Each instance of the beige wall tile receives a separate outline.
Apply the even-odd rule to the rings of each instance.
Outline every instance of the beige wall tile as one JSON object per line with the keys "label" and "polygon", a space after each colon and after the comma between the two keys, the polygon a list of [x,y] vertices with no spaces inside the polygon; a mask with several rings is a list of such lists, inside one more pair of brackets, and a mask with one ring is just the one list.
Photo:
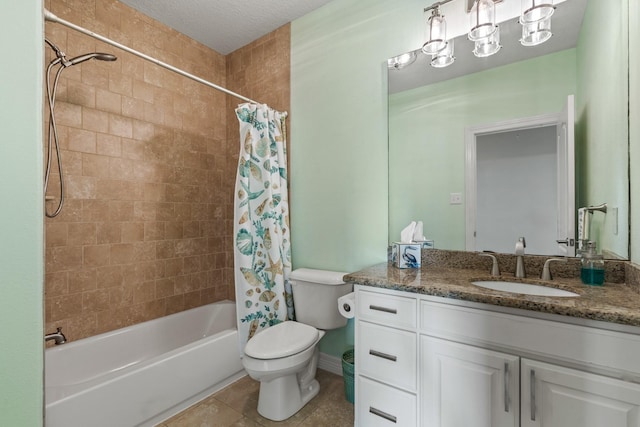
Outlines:
{"label": "beige wall tile", "polygon": [[68,223],[51,223],[46,229],[45,241],[47,247],[58,246],[67,246],[67,235]]}
{"label": "beige wall tile", "polygon": [[68,143],[67,145],[69,150],[74,151],[90,153],[96,153],[96,133],[94,132],[81,129],[73,128],[69,128],[68,133]]}
{"label": "beige wall tile", "polygon": [[67,243],[70,245],[96,245],[96,223],[72,223],[68,225],[68,239]]}
{"label": "beige wall tile", "polygon": [[67,86],[67,102],[80,106],[92,108],[95,108],[96,102],[96,88],[73,80],[69,80]]}
{"label": "beige wall tile", "polygon": [[[46,34],[71,55],[94,51],[112,52],[118,56],[117,62],[90,61],[66,70],[58,91],[57,117],[67,186],[65,208],[55,220],[46,220],[46,265],[45,318],[49,328],[62,324],[68,337],[78,339],[233,296],[232,244],[233,193],[238,152],[237,120],[233,113],[237,100],[74,31],[46,23]],[[288,25],[225,57],[115,0],[59,0],[47,3],[57,15],[109,35],[121,42],[212,81],[283,110],[288,110],[289,88]],[[54,184],[47,194],[57,194]],[[277,57],[273,53],[274,45],[279,49]]]}
{"label": "beige wall tile", "polygon": [[74,272],[70,272],[68,279],[68,285],[69,293],[76,293],[93,290],[97,289],[97,272],[95,268],[89,268]]}
{"label": "beige wall tile", "polygon": [[121,156],[122,152],[121,143],[121,138],[117,136],[105,134],[97,134],[97,154],[117,157]]}
{"label": "beige wall tile", "polygon": [[87,130],[104,133],[108,132],[108,113],[103,111],[98,110],[91,108],[84,107],[82,110],[82,127]]}
{"label": "beige wall tile", "polygon": [[83,265],[86,267],[98,267],[108,265],[110,264],[111,251],[111,247],[108,245],[94,245],[92,246],[87,246],[83,247]]}
{"label": "beige wall tile", "polygon": [[113,93],[105,89],[96,88],[96,108],[108,112],[117,114],[121,114],[122,99],[121,94]]}

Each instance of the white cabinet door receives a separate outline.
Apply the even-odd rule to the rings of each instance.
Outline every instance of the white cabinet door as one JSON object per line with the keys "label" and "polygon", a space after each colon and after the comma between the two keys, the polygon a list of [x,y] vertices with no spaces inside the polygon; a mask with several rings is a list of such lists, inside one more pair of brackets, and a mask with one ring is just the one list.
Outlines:
{"label": "white cabinet door", "polygon": [[519,425],[519,357],[426,336],[421,336],[421,362],[422,366],[420,403],[422,410],[422,425],[426,427],[513,427]]}
{"label": "white cabinet door", "polygon": [[530,360],[522,359],[521,383],[522,427],[640,427],[640,385],[584,372]]}

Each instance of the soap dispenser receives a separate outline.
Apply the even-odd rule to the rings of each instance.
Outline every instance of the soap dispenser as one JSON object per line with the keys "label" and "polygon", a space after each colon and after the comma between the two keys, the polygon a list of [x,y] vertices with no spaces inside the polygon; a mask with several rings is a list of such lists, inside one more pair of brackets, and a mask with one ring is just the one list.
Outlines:
{"label": "soap dispenser", "polygon": [[596,241],[588,241],[585,249],[581,255],[581,279],[584,284],[589,285],[602,286],[604,282],[604,277],[605,273],[604,266],[604,260],[602,255],[598,255],[596,251]]}

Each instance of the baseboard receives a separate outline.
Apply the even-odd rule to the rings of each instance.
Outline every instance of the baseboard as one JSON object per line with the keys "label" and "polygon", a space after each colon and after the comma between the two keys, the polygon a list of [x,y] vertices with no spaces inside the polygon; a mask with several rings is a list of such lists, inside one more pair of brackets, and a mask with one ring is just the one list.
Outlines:
{"label": "baseboard", "polygon": [[319,356],[318,368],[322,369],[335,374],[341,376],[343,375],[342,370],[342,363],[341,358],[324,353],[321,352]]}

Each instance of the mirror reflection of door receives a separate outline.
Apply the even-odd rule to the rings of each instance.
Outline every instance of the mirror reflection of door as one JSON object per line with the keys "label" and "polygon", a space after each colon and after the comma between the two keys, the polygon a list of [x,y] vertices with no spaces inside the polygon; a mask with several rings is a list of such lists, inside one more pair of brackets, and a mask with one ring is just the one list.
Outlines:
{"label": "mirror reflection of door", "polygon": [[[574,184],[573,133],[567,123],[573,124],[573,118],[563,114],[547,115],[475,127],[467,130],[467,160],[466,164],[467,184],[467,250],[487,250],[504,253],[512,253],[519,237],[525,237],[527,245],[526,252],[532,254],[557,255],[574,255]],[[567,111],[572,111],[572,100],[570,96]],[[567,243],[557,243],[558,239]]]}

